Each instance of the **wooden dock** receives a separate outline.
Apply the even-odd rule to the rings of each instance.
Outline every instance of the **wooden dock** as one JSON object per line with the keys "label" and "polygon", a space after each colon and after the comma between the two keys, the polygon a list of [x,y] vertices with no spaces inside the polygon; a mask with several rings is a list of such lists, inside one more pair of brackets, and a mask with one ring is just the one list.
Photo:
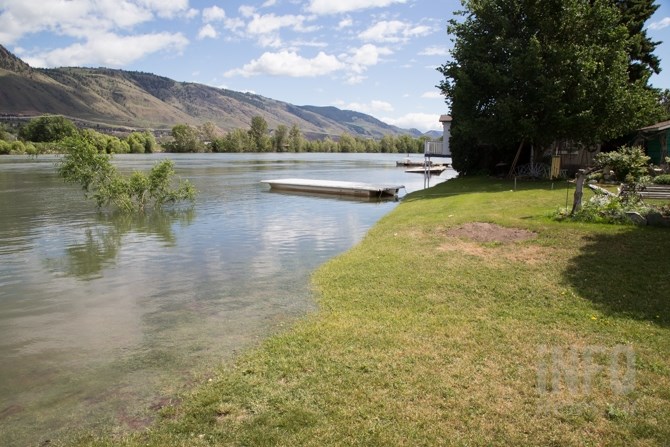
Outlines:
{"label": "wooden dock", "polygon": [[432,166],[406,169],[405,172],[410,173],[421,173],[425,174],[427,173],[433,175],[439,175],[448,168],[444,165],[434,165]]}
{"label": "wooden dock", "polygon": [[398,191],[405,187],[402,185],[383,185],[355,182],[326,180],[304,179],[278,179],[274,180],[264,180],[260,182],[270,185],[271,189],[282,191],[289,191],[339,195],[347,195],[361,197],[394,197],[398,195]]}

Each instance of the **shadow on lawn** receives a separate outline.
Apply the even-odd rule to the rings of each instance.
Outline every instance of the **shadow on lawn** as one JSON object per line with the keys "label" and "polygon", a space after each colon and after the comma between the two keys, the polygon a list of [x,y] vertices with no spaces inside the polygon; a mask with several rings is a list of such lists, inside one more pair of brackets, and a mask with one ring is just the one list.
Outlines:
{"label": "shadow on lawn", "polygon": [[579,254],[573,259],[564,273],[565,278],[581,296],[595,303],[604,312],[611,315],[651,321],[665,327],[670,326],[670,251],[670,230],[654,228],[632,228],[628,231],[622,231],[615,234],[598,234],[588,236]]}
{"label": "shadow on lawn", "polygon": [[485,176],[473,176],[471,177],[455,178],[436,184],[432,188],[415,191],[402,200],[409,201],[428,199],[475,193],[498,192],[516,190],[520,191],[531,190],[550,190],[555,189],[564,191],[568,182],[561,180],[553,181],[522,180],[520,179],[515,183],[513,179],[503,179]]}

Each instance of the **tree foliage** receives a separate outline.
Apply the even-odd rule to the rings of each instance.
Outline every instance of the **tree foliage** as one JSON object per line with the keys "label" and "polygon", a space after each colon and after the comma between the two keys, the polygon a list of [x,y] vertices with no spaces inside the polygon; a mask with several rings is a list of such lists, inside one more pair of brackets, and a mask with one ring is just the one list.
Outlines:
{"label": "tree foliage", "polygon": [[628,183],[635,183],[642,177],[648,174],[650,159],[644,152],[642,148],[638,146],[630,147],[625,145],[616,151],[600,153],[596,155],[595,159],[596,167],[602,169],[611,169],[618,180]]}
{"label": "tree foliage", "polygon": [[454,167],[460,171],[467,171],[481,165],[483,158],[497,156],[510,160],[521,141],[537,147],[545,147],[555,141],[568,140],[591,144],[618,137],[631,130],[647,124],[659,115],[657,96],[647,85],[648,75],[632,82],[629,76],[630,48],[632,38],[612,0],[465,0],[462,21],[451,20],[448,30],[454,37],[453,60],[438,68],[445,77],[439,86],[451,105],[453,118],[451,144]]}
{"label": "tree foliage", "polygon": [[129,176],[121,175],[111,161],[111,156],[105,152],[98,149],[89,139],[81,137],[70,137],[62,140],[61,146],[65,154],[59,163],[58,173],[67,182],[80,184],[86,196],[95,200],[98,207],[113,206],[125,212],[142,211],[149,207],[158,208],[166,204],[186,200],[191,201],[195,200],[196,190],[189,181],[180,181],[177,186],[173,186],[174,166],[172,160],[164,160],[158,163],[147,173],[135,171]]}
{"label": "tree foliage", "polygon": [[71,121],[60,115],[45,115],[33,119],[19,130],[19,138],[25,141],[38,142],[53,142],[58,141],[64,138],[76,135],[78,131],[76,127]]}

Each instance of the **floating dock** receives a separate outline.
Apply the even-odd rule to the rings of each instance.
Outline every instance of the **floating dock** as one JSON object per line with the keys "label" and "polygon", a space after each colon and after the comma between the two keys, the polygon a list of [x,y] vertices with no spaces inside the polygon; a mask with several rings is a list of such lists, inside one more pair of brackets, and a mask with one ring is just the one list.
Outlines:
{"label": "floating dock", "polygon": [[428,173],[432,175],[439,175],[447,169],[447,166],[443,165],[435,165],[428,167],[423,167],[407,169],[406,168],[405,172],[412,173],[421,173],[425,174]]}
{"label": "floating dock", "polygon": [[283,191],[306,192],[337,195],[347,195],[361,197],[394,197],[398,195],[398,191],[405,187],[402,185],[382,185],[356,182],[308,179],[279,179],[275,180],[264,180],[260,183],[269,184],[272,189]]}

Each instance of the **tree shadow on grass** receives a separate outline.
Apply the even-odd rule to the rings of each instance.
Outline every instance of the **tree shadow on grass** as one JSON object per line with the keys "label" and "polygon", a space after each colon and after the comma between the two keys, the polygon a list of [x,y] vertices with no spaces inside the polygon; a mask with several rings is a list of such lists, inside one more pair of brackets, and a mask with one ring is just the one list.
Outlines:
{"label": "tree shadow on grass", "polygon": [[649,321],[666,327],[670,326],[670,233],[667,229],[630,227],[630,229],[614,233],[589,235],[579,254],[572,260],[563,274],[565,278],[581,296],[593,302],[605,313],[615,317],[623,317]]}
{"label": "tree shadow on grass", "polygon": [[544,180],[523,180],[519,179],[516,183],[513,179],[504,179],[485,176],[468,176],[470,177],[455,178],[439,183],[427,189],[415,191],[403,198],[403,201],[412,201],[476,193],[501,192],[515,190],[519,191],[526,190],[552,190],[553,188],[564,190],[567,183],[563,180],[552,181]]}

